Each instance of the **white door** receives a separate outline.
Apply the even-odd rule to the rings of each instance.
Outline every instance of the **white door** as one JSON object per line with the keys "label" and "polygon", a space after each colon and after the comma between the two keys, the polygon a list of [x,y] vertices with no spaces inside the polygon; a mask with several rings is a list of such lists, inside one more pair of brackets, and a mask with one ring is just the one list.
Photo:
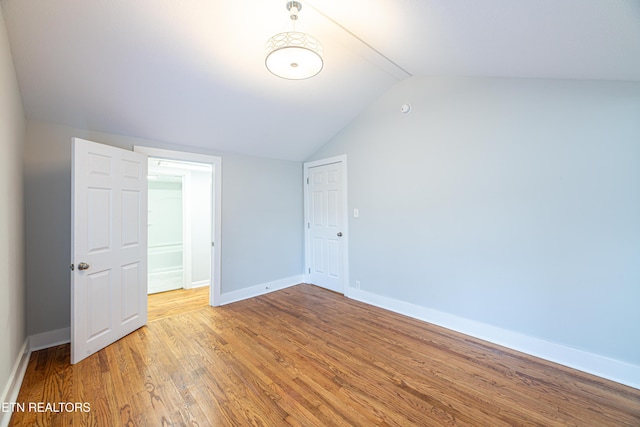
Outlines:
{"label": "white door", "polygon": [[307,221],[308,233],[308,247],[309,261],[308,281],[316,285],[338,292],[343,293],[344,289],[343,241],[344,229],[342,183],[342,163],[334,163],[325,165],[308,168],[308,217]]}
{"label": "white door", "polygon": [[147,314],[147,155],[75,138],[73,142],[72,184],[72,225],[71,334],[71,363],[76,363],[146,324]]}

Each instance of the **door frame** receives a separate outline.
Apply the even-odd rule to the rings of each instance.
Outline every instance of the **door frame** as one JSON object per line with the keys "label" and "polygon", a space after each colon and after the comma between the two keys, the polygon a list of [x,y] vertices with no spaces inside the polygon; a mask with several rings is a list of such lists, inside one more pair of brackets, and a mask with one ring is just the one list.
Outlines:
{"label": "door frame", "polygon": [[342,250],[343,275],[342,284],[342,293],[346,296],[350,296],[349,263],[349,215],[347,186],[347,154],[332,157],[304,163],[304,174],[303,178],[304,196],[304,220],[305,250],[305,267],[304,271],[305,281],[308,281],[311,265],[311,245],[310,230],[308,225],[310,222],[310,206],[309,181],[309,169],[315,167],[338,163],[342,164],[341,188],[343,209],[342,208],[343,237],[341,241],[343,245]]}
{"label": "door frame", "polygon": [[148,157],[172,160],[211,164],[213,168],[212,175],[214,182],[212,188],[212,211],[213,223],[211,228],[212,232],[211,239],[213,243],[213,248],[211,252],[211,267],[212,272],[211,277],[209,303],[212,306],[219,306],[221,302],[221,252],[222,248],[221,229],[222,207],[222,158],[217,156],[207,155],[183,151],[161,149],[135,145],[133,151],[147,154]]}

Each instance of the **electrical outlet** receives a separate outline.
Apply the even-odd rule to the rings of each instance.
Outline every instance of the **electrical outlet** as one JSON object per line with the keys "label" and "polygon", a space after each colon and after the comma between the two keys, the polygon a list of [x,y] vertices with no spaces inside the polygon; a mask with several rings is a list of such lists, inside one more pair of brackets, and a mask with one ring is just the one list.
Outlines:
{"label": "electrical outlet", "polygon": [[360,289],[361,288],[361,284],[360,281],[356,280],[355,283],[355,287],[356,289]]}

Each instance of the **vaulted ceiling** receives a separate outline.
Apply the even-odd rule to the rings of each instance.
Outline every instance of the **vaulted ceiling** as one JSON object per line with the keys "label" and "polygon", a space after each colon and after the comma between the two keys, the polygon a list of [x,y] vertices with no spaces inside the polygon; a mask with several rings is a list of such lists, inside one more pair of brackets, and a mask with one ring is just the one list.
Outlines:
{"label": "vaulted ceiling", "polygon": [[300,81],[281,80],[268,72],[264,65],[264,44],[271,35],[291,28],[285,0],[0,0],[3,10],[27,118],[81,128],[231,152],[302,161],[332,137],[393,84],[412,75],[447,75],[622,80],[640,81],[640,0],[303,0],[298,29],[316,36],[324,45],[324,69],[316,78]]}

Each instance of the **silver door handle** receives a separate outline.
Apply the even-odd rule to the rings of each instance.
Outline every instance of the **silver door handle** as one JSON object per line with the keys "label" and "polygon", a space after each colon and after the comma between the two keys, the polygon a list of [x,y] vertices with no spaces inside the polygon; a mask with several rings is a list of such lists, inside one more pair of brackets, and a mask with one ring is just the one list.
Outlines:
{"label": "silver door handle", "polygon": [[78,270],[86,270],[90,268],[90,265],[86,263],[82,262],[78,264]]}
{"label": "silver door handle", "polygon": [[338,237],[342,237],[342,232],[338,232],[337,235]]}

